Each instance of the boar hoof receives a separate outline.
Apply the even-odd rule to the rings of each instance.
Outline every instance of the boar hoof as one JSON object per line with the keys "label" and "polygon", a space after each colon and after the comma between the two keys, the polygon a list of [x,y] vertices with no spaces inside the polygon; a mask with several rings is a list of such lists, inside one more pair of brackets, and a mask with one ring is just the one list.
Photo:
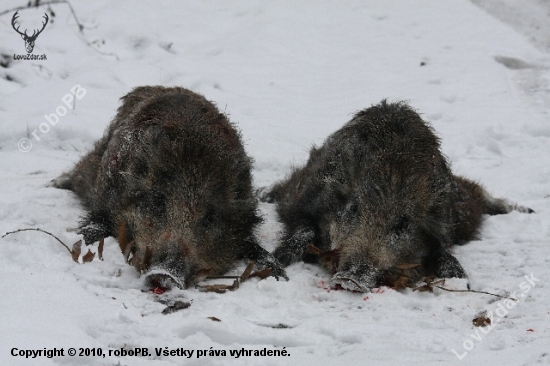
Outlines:
{"label": "boar hoof", "polygon": [[278,280],[283,279],[286,281],[290,280],[289,279],[285,271],[281,266],[275,265],[271,265],[270,270],[271,268],[270,276],[272,276],[276,278]]}
{"label": "boar hoof", "polygon": [[444,250],[439,251],[440,256],[436,260],[435,275],[441,278],[468,278],[466,272],[463,268],[459,262],[455,257]]}
{"label": "boar hoof", "polygon": [[289,279],[284,269],[280,263],[271,254],[266,256],[258,259],[256,263],[256,267],[261,270],[268,268],[271,270],[269,275],[274,277],[278,280],[281,279],[288,281]]}

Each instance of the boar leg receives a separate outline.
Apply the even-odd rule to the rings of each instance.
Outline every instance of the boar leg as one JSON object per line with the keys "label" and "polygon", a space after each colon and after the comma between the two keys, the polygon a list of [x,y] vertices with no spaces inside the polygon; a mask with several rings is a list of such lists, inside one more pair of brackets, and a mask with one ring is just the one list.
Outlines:
{"label": "boar leg", "polygon": [[424,263],[425,268],[428,270],[428,274],[432,274],[441,278],[468,278],[467,274],[457,259],[440,245],[438,247],[431,250],[429,255],[425,258]]}
{"label": "boar leg", "polygon": [[103,213],[92,212],[83,217],[81,222],[77,233],[83,235],[84,239],[86,245],[90,245],[100,240],[105,237],[114,236],[112,228],[112,224],[107,214]]}
{"label": "boar leg", "polygon": [[293,263],[303,260],[307,253],[307,245],[313,242],[315,235],[313,229],[304,227],[300,227],[292,233],[287,234],[286,238],[278,248],[273,253],[274,257],[285,267]]}
{"label": "boar leg", "polygon": [[268,268],[271,269],[270,275],[275,277],[277,279],[282,278],[288,281],[288,277],[280,262],[271,254],[257,243],[255,242],[247,242],[245,246],[245,251],[243,257],[255,262],[257,268],[260,270]]}

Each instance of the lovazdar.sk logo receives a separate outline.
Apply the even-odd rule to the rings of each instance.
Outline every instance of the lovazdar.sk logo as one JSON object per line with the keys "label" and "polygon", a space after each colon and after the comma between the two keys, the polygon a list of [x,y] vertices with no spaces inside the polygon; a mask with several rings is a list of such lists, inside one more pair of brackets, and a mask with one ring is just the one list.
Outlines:
{"label": "lovazdar.sk logo", "polygon": [[31,55],[33,51],[37,37],[40,35],[45,28],[49,20],[48,16],[45,12],[43,17],[46,21],[42,22],[42,28],[39,30],[34,28],[32,35],[27,34],[27,29],[23,32],[19,31],[20,27],[17,23],[17,19],[19,18],[18,10],[13,15],[11,23],[14,30],[19,34],[20,34],[25,43],[25,47],[28,55],[14,55],[14,59],[38,59],[45,60],[47,55],[41,55],[39,56],[35,55]]}

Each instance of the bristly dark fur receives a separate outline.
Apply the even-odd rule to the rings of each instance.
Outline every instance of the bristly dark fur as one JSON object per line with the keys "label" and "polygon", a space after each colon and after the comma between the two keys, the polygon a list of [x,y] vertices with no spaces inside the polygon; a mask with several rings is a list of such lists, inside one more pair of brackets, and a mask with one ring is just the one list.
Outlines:
{"label": "bristly dark fur", "polygon": [[[273,275],[285,277],[284,271],[269,253],[259,246],[253,230],[261,220],[257,210],[257,202],[252,193],[251,174],[251,159],[246,155],[238,131],[217,108],[202,96],[183,88],[176,87],[146,86],[137,88],[122,98],[122,104],[104,136],[95,145],[94,149],[79,162],[73,170],[54,180],[55,186],[72,190],[81,200],[87,212],[80,229],[88,245],[106,236],[118,236],[121,247],[133,241],[132,262],[138,269],[166,275],[183,288],[198,271],[219,276],[234,267],[239,258],[248,258],[255,261],[261,267],[271,267]],[[121,240],[119,231],[124,233]]]}
{"label": "bristly dark fur", "polygon": [[332,282],[351,289],[366,290],[378,286],[385,273],[408,264],[421,264],[417,268],[408,270],[407,274],[413,282],[426,275],[466,278],[466,273],[455,257],[448,252],[451,245],[464,243],[477,237],[483,214],[507,213],[512,209],[528,212],[525,208],[512,205],[503,200],[493,199],[480,185],[461,177],[453,176],[446,160],[440,151],[440,143],[433,130],[414,110],[404,103],[389,103],[384,100],[379,104],[356,114],[353,119],[329,137],[320,148],[312,148],[306,165],[293,171],[289,178],[275,185],[265,198],[277,202],[277,211],[285,229],[282,243],[273,254],[284,266],[300,260],[317,261],[316,257],[307,252],[307,245],[311,244],[323,251],[337,252],[337,263],[324,263],[333,274]]}

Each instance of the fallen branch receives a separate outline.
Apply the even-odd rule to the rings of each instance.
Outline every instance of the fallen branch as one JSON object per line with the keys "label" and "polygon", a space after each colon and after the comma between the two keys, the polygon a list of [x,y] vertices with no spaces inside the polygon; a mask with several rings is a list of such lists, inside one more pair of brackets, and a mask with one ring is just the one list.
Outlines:
{"label": "fallen branch", "polygon": [[[239,288],[239,277],[237,277],[234,281],[232,285],[217,284],[209,285],[196,285],[195,288],[202,292],[209,292],[224,293],[227,291],[233,291]],[[225,278],[229,278],[232,276],[229,276]],[[223,278],[221,277],[215,277],[218,278]]]}
{"label": "fallen branch", "polygon": [[47,234],[53,237],[67,249],[72,256],[72,252],[70,248],[57,237],[51,233],[39,228],[28,228],[26,229],[20,229],[15,231],[9,232],[8,232],[2,236],[2,238],[6,237],[8,235],[19,232],[28,231],[39,231]]}
{"label": "fallen branch", "polygon": [[470,292],[484,294],[490,295],[503,299],[510,299],[517,302],[518,300],[514,298],[504,296],[487,292],[468,289],[466,290],[450,289],[439,286],[434,286],[445,291],[454,292]]}
{"label": "fallen branch", "polygon": [[233,283],[230,285],[220,284],[204,285],[196,284],[195,288],[202,292],[209,292],[224,293],[227,291],[233,291],[239,288],[240,284],[253,277],[257,277],[261,279],[264,279],[269,276],[271,272],[271,268],[265,268],[262,270],[252,272],[255,262],[251,261],[240,276],[217,276],[213,277],[209,276],[205,277],[204,280],[228,279],[232,279]]}
{"label": "fallen branch", "polygon": [[[51,236],[57,240],[62,245],[68,250],[74,262],[79,263],[78,259],[81,253],[82,240],[77,241],[73,245],[72,250],[63,242],[56,236],[51,233],[39,228],[29,228],[25,229],[19,229],[15,231],[8,232],[1,237],[3,238],[8,235],[20,232],[27,231],[37,231],[42,232]],[[83,262],[81,263],[86,263],[91,262],[95,258],[95,254],[88,250],[88,253],[82,257]]]}
{"label": "fallen branch", "polygon": [[441,279],[437,280],[434,276],[423,278],[422,282],[425,282],[425,285],[413,287],[413,291],[422,291],[420,292],[426,291],[433,292],[434,287],[450,292],[465,292],[485,294],[497,297],[503,299],[510,299],[514,301],[518,301],[517,299],[495,294],[483,291],[472,290],[469,288],[464,290],[454,289],[449,289],[441,286],[438,284],[445,284],[445,279]]}

